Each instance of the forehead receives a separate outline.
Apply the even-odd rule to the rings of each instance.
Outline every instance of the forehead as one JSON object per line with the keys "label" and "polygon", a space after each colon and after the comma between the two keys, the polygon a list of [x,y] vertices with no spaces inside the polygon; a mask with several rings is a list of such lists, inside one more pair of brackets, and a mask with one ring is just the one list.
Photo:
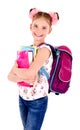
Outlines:
{"label": "forehead", "polygon": [[32,21],[33,24],[38,24],[43,25],[46,26],[44,25],[49,26],[50,24],[50,23],[48,19],[43,17],[39,17],[41,18],[37,18]]}

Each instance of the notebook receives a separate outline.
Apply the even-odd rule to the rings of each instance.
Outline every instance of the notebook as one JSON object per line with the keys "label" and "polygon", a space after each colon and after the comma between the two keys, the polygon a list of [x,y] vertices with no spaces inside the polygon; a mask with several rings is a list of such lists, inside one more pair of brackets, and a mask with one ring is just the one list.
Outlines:
{"label": "notebook", "polygon": [[[19,50],[17,52],[17,59],[18,67],[21,68],[29,68],[29,67],[31,63],[34,59],[36,55],[36,46],[20,46]],[[29,84],[25,82],[18,82],[17,84],[20,86],[24,86],[31,87],[34,85],[30,84]]]}

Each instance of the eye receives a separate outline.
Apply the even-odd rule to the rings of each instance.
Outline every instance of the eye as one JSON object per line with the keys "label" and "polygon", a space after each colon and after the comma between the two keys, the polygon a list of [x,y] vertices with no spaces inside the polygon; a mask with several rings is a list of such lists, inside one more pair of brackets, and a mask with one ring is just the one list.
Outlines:
{"label": "eye", "polygon": [[41,28],[45,30],[47,28],[45,26]]}
{"label": "eye", "polygon": [[34,27],[37,28],[38,28],[37,24],[34,24]]}

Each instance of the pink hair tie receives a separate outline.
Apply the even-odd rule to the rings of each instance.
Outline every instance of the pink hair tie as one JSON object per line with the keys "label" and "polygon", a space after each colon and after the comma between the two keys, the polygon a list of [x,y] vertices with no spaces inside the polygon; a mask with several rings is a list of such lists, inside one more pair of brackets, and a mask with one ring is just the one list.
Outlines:
{"label": "pink hair tie", "polygon": [[29,12],[29,17],[32,19],[35,15],[36,14],[40,11],[39,10],[35,8],[33,9]]}
{"label": "pink hair tie", "polygon": [[49,15],[51,16],[52,20],[52,24],[56,24],[58,22],[59,18],[59,16],[57,12],[50,12]]}

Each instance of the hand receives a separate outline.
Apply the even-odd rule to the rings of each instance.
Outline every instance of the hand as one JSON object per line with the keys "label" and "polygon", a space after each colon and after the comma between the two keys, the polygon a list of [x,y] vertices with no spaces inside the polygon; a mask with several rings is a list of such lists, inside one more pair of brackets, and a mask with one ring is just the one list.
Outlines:
{"label": "hand", "polygon": [[15,69],[18,68],[18,65],[16,61],[15,62],[15,63],[13,67],[13,71],[15,74]]}
{"label": "hand", "polygon": [[35,79],[27,79],[23,81],[26,82],[30,84],[34,84],[35,80],[36,81],[36,77]]}

